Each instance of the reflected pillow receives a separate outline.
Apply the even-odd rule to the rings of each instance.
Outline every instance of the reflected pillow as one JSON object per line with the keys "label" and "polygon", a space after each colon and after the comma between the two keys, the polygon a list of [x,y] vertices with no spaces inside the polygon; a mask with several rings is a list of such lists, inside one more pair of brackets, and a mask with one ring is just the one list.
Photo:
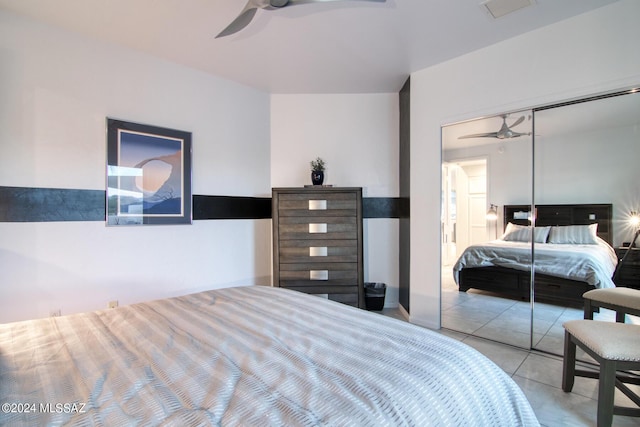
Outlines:
{"label": "reflected pillow", "polygon": [[549,236],[549,243],[560,244],[597,244],[597,228],[598,224],[593,224],[589,225],[552,226]]}
{"label": "reflected pillow", "polygon": [[[527,226],[517,225],[509,222],[501,239],[505,241],[526,242],[531,242],[531,227]],[[535,227],[534,236],[534,243],[546,243],[551,227]]]}

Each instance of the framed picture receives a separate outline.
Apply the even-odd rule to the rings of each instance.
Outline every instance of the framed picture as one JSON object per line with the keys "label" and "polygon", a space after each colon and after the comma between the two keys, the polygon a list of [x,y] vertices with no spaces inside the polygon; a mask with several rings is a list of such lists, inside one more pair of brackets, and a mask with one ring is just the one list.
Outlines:
{"label": "framed picture", "polygon": [[177,130],[128,122],[107,118],[107,192],[106,224],[110,226],[173,224],[191,224],[192,216],[191,172],[191,133]]}

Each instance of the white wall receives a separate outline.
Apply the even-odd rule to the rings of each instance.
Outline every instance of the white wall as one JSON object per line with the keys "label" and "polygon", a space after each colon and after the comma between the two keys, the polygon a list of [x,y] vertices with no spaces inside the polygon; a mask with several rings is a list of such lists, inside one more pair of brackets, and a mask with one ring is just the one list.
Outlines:
{"label": "white wall", "polygon": [[[269,134],[270,130],[269,95],[246,87],[132,51],[70,34],[0,10],[0,186],[71,188],[105,190],[105,117],[111,117],[141,123],[190,131],[193,135],[193,194],[270,196]],[[188,226],[162,226],[123,228],[105,227],[104,222],[0,223],[0,322],[47,316],[51,310],[61,309],[63,314],[105,308],[109,300],[118,299],[120,304],[239,284],[269,283],[271,270],[270,220],[242,221],[197,221]]]}
{"label": "white wall", "polygon": [[445,124],[510,111],[514,111],[584,95],[640,84],[640,50],[636,47],[640,36],[640,28],[635,21],[640,14],[640,2],[633,0],[622,0],[616,3],[579,16],[523,35],[412,74],[411,113],[411,164],[411,322],[435,328],[440,327],[440,212],[438,207],[440,198],[440,127]]}
{"label": "white wall", "polygon": [[[363,197],[399,197],[399,146],[398,125],[399,115],[398,94],[366,94],[362,95],[271,95],[271,182],[274,187],[300,187],[311,183],[309,162],[318,156],[326,160],[325,184],[344,187],[363,187]],[[364,219],[364,257],[365,281],[383,282],[387,284],[385,307],[398,306],[398,219]]]}
{"label": "white wall", "polygon": [[536,138],[536,160],[535,199],[537,204],[578,203],[611,203],[613,207],[613,245],[618,246],[631,239],[633,232],[628,223],[630,211],[640,208],[640,194],[638,194],[638,183],[640,179],[640,171],[637,166],[640,155],[640,130],[636,125],[623,127],[594,130],[549,138],[542,137]]}

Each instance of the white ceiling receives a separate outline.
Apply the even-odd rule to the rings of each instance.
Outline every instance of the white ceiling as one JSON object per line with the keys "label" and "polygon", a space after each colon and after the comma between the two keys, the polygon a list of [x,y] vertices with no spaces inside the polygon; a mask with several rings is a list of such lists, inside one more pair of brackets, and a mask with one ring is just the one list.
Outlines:
{"label": "white ceiling", "polygon": [[[480,4],[482,0],[388,0],[384,3],[352,1],[297,5],[273,11],[259,10],[251,25],[235,35],[214,39],[216,35],[230,23],[242,9],[247,0],[0,0],[1,8],[92,37],[135,49],[272,93],[389,93],[399,91],[410,73],[552,23],[601,7],[617,0],[536,0],[534,5],[497,19],[492,19]],[[522,60],[526,60],[527,52],[522,52]]]}

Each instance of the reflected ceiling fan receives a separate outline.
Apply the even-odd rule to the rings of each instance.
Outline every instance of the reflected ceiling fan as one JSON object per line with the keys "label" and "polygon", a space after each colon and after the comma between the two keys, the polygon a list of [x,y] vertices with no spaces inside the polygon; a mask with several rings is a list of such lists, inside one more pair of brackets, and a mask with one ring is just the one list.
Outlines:
{"label": "reflected ceiling fan", "polygon": [[506,122],[507,114],[501,115],[503,122],[501,128],[496,132],[482,133],[466,135],[458,137],[458,139],[481,138],[488,138],[507,139],[514,138],[525,135],[530,135],[530,133],[521,133],[513,131],[512,128],[520,124],[525,120],[525,116],[519,117],[511,126],[507,126]]}
{"label": "reflected ceiling fan", "polygon": [[221,32],[215,37],[217,38],[224,37],[235,33],[246,27],[252,20],[258,9],[269,10],[274,10],[289,6],[304,4],[319,3],[342,1],[364,1],[384,3],[387,0],[249,0],[238,16]]}

